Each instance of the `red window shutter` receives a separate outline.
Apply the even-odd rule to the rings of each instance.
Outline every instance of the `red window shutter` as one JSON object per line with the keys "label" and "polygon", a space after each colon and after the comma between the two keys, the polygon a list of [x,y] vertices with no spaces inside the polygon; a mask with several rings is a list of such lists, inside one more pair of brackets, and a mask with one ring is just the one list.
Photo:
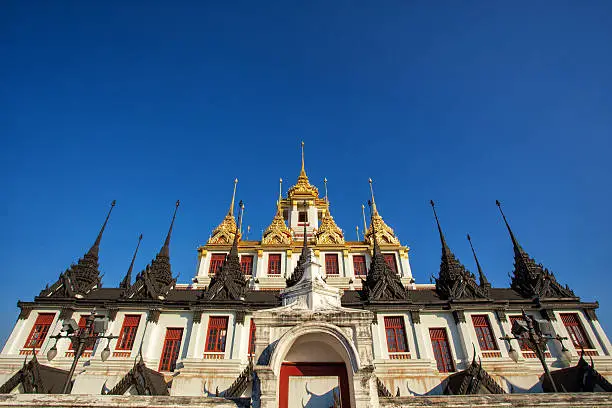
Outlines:
{"label": "red window shutter", "polygon": [[392,270],[395,273],[397,273],[397,266],[395,254],[383,254],[385,262]]}
{"label": "red window shutter", "polygon": [[207,338],[205,349],[205,352],[224,352],[227,334],[228,317],[222,317],[214,316],[209,319]]}
{"label": "red window shutter", "polygon": [[139,324],[141,316],[139,315],[126,315],[120,332],[116,347],[116,350],[132,350],[135,339],[135,337]]}
{"label": "red window shutter", "polygon": [[39,313],[37,317],[33,327],[25,343],[24,348],[40,348],[42,345],[50,329],[52,323],[55,317],[55,313]]}
{"label": "red window shutter", "polygon": [[254,258],[253,255],[242,255],[240,259],[241,267],[242,272],[246,275],[252,275],[253,269],[253,262]]}
{"label": "red window shutter", "polygon": [[353,264],[355,276],[365,276],[367,275],[366,264],[365,256],[361,255],[354,255],[353,258]]}
{"label": "red window shutter", "polygon": [[255,349],[256,331],[256,327],[253,319],[252,318],[250,322],[249,341],[249,355],[251,356],[255,354]]}
{"label": "red window shutter", "polygon": [[481,350],[498,350],[497,344],[487,315],[472,315],[472,320],[479,344]]}
{"label": "red window shutter", "polygon": [[[92,351],[97,340],[94,336],[85,342],[85,346],[84,351]],[[91,315],[81,315],[78,324],[80,330],[86,329],[86,324],[87,318]],[[88,335],[91,336],[94,334],[94,328],[92,323],[92,326],[88,328]],[[72,342],[70,341],[69,350],[73,350]],[[100,314],[97,318],[103,317]]]}
{"label": "red window shutter", "polygon": [[575,348],[579,349],[582,348],[587,349],[591,349],[592,347],[581,323],[579,317],[576,313],[563,313],[560,315],[563,323],[567,330],[570,337]]}
{"label": "red window shutter", "polygon": [[408,352],[408,348],[407,343],[403,318],[400,316],[396,316],[392,317],[385,317],[384,319],[388,350],[390,352]]}
{"label": "red window shutter", "polygon": [[223,264],[225,260],[226,256],[225,254],[212,254],[211,257],[210,265],[209,270],[209,275],[213,276],[216,274]]}
{"label": "red window shutter", "polygon": [[160,361],[159,371],[163,371],[170,372],[174,371],[179,354],[183,332],[183,328],[167,328]]}
{"label": "red window shutter", "polygon": [[268,274],[271,275],[279,275],[281,272],[281,255],[279,254],[270,254],[268,260]]}
{"label": "red window shutter", "polygon": [[329,275],[338,275],[339,273],[338,259],[338,255],[336,254],[325,254],[325,266],[326,274]]}
{"label": "red window shutter", "polygon": [[[531,350],[528,345],[526,340],[520,339],[519,341],[518,339],[519,346],[521,351],[531,351]],[[510,316],[509,315],[511,327],[513,325],[515,321],[524,321],[523,317],[519,315],[520,316]]]}
{"label": "red window shutter", "polygon": [[430,337],[437,366],[439,372],[451,372],[455,371],[454,362],[452,358],[450,347],[447,336],[446,329],[442,328],[430,328]]}

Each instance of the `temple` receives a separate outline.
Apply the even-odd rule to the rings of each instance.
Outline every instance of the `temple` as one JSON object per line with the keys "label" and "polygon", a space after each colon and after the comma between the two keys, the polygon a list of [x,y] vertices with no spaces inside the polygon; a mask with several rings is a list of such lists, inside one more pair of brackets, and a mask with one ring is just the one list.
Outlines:
{"label": "temple", "polygon": [[[525,341],[499,339],[511,335],[512,323],[522,321],[524,313],[544,323],[561,339],[548,341],[543,355],[555,378],[566,390],[591,391],[612,391],[612,346],[595,313],[599,303],[582,301],[568,286],[561,286],[553,273],[537,262],[521,247],[499,202],[500,227],[509,230],[508,250],[514,251],[514,271],[508,287],[492,288],[469,236],[476,275],[455,256],[444,234],[441,219],[432,200],[432,226],[438,230],[441,250],[440,267],[434,284],[414,282],[408,249],[383,218],[384,209],[376,206],[373,180],[369,180],[369,217],[364,210],[363,236],[357,241],[348,240],[343,230],[336,224],[324,179],[324,195],[307,177],[303,148],[298,180],[284,193],[281,178],[277,203],[269,203],[271,219],[259,240],[246,240],[242,225],[243,204],[235,205],[238,180],[234,182],[229,208],[204,245],[197,248],[197,268],[190,284],[178,284],[172,271],[170,252],[174,222],[180,223],[179,201],[174,207],[168,231],[158,253],[132,278],[141,235],[123,280],[103,284],[99,260],[105,227],[111,223],[114,200],[91,249],[30,301],[19,301],[20,315],[0,355],[0,393],[59,393],[67,382],[69,392],[76,394],[215,396],[241,401],[256,407],[378,407],[380,398],[435,394],[492,394],[549,392],[551,388],[537,357]],[[116,337],[88,342],[72,376],[69,372],[76,351],[69,340],[55,338],[72,318],[82,330],[90,330],[85,321],[92,312],[109,323],[105,333]],[[58,356],[49,361],[46,356],[52,348]],[[104,349],[111,349],[107,360],[102,359]]]}

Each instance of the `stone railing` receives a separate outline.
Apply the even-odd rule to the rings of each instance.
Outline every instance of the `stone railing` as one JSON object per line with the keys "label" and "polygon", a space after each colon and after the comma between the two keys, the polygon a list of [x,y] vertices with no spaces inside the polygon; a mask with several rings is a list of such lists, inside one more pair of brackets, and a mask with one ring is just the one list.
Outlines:
{"label": "stone railing", "polygon": [[402,408],[433,407],[456,408],[481,407],[501,408],[522,407],[588,408],[595,407],[599,408],[612,408],[612,393],[559,393],[555,394],[537,393],[530,394],[474,395],[440,396],[417,396],[386,398],[380,398],[380,408]]}

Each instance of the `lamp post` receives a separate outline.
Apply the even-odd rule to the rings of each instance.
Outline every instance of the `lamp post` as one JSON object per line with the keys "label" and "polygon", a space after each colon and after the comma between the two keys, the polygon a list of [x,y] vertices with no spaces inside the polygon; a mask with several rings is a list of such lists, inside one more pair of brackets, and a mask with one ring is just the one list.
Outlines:
{"label": "lamp post", "polygon": [[522,314],[523,321],[515,321],[512,326],[511,331],[513,337],[507,335],[499,339],[506,341],[510,346],[509,355],[514,362],[518,362],[518,351],[513,348],[510,342],[512,340],[524,341],[527,346],[535,353],[541,364],[554,392],[559,392],[545,360],[546,343],[550,340],[556,340],[560,342],[562,347],[562,353],[565,359],[571,361],[571,355],[562,342],[568,338],[557,335],[553,337],[552,333],[552,329],[547,321],[538,321],[528,316],[523,309]]}
{"label": "lamp post", "polygon": [[58,340],[64,338],[70,339],[74,352],[74,358],[68,376],[64,385],[62,393],[66,394],[70,384],[79,359],[85,350],[87,343],[95,342],[98,339],[108,339],[106,347],[101,353],[101,357],[102,361],[106,361],[110,355],[110,347],[109,349],[110,340],[119,337],[111,335],[103,335],[109,322],[105,319],[96,319],[95,310],[89,315],[86,320],[85,327],[80,328],[73,318],[64,323],[62,330],[67,333],[63,335],[60,333],[50,337],[55,339],[55,343],[47,353],[47,357],[49,361],[53,360],[57,354],[57,349],[56,345]]}

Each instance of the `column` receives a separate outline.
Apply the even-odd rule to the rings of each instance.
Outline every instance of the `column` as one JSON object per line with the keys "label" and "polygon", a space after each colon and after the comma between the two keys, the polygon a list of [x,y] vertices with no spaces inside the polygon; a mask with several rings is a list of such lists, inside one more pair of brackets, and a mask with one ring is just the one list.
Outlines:
{"label": "column", "polygon": [[415,358],[422,359],[431,359],[430,353],[426,346],[425,338],[425,334],[421,323],[419,311],[410,311],[410,318],[411,318],[416,347],[415,354]]}
{"label": "column", "polygon": [[463,353],[463,361],[466,365],[470,360],[471,354],[468,348],[468,344],[472,343],[469,329],[466,322],[465,316],[465,312],[462,310],[454,310],[453,313],[453,317],[457,326],[459,332],[460,342]]}

